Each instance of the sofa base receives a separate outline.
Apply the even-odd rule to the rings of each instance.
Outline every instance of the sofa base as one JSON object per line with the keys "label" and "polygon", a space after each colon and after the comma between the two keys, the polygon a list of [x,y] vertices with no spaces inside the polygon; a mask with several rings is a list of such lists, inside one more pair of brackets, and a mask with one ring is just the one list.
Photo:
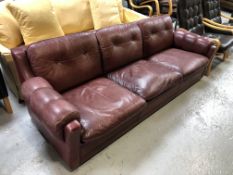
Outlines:
{"label": "sofa base", "polygon": [[183,84],[179,84],[163,93],[158,97],[157,97],[153,100],[147,102],[147,106],[143,113],[136,117],[131,120],[121,124],[111,135],[110,137],[107,137],[94,142],[84,143],[81,144],[80,156],[81,164],[82,164],[89,159],[116,140],[117,139],[130,130],[154,113],[167,104],[190,87],[197,82],[202,78],[206,69],[206,67],[202,67],[193,73],[184,78]]}
{"label": "sofa base", "polygon": [[[68,134],[76,136],[77,138],[71,140],[73,144],[70,144],[70,141],[66,139],[62,140],[56,137],[46,129],[46,127],[42,125],[40,121],[37,120],[33,113],[29,111],[32,117],[34,123],[45,138],[50,141],[54,148],[65,161],[69,166],[70,169],[72,170],[84,163],[96,154],[112,143],[117,139],[133,128],[141,122],[150,116],[175,98],[201,79],[205,73],[206,67],[202,67],[193,73],[187,76],[183,79],[183,83],[179,84],[172,88],[168,90],[155,99],[148,102],[145,110],[141,113],[130,120],[122,123],[108,136],[97,140],[86,143],[80,143],[80,130],[75,133],[68,133]],[[67,136],[67,133],[64,133],[65,137]]]}

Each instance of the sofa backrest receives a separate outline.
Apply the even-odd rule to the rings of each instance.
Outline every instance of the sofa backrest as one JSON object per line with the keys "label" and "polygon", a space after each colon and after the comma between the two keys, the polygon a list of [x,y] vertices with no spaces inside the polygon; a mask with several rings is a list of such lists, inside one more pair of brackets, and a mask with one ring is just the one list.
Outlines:
{"label": "sofa backrest", "polygon": [[143,47],[144,57],[147,57],[166,49],[171,47],[173,43],[173,30],[172,21],[170,17],[171,16],[165,15],[158,17],[153,17],[143,20],[139,21],[138,24],[140,28],[142,33],[143,43]]}
{"label": "sofa backrest", "polygon": [[134,24],[127,24],[114,26],[102,29],[96,32],[96,34],[99,44],[100,49],[102,53],[103,66],[105,73],[109,72],[126,65],[137,60],[142,59],[143,55],[142,40],[141,33],[140,29],[137,24],[133,23]]}
{"label": "sofa backrest", "polygon": [[194,33],[201,35],[204,33],[204,26],[202,22],[203,14],[202,4],[202,0],[180,0],[178,3],[178,19],[180,27],[184,28]]}
{"label": "sofa backrest", "polygon": [[94,31],[90,32],[78,33],[65,36],[36,43],[29,46],[27,50],[27,56],[31,66],[32,71],[35,76],[43,77],[51,83],[55,89],[59,91],[63,91],[73,87],[79,85],[100,75],[104,73],[103,72],[101,66],[101,61],[100,54],[96,37]]}
{"label": "sofa backrest", "polygon": [[145,55],[149,56],[171,47],[174,41],[171,17],[165,15],[164,16],[145,19],[141,21],[128,24],[124,24],[110,27],[99,30],[73,34],[62,37],[41,41],[28,46],[19,47],[11,50],[17,67],[20,79],[22,83],[26,80],[36,76],[46,79],[57,91],[61,92],[82,84],[99,76],[103,76],[104,74],[118,69],[138,60],[143,59]]}
{"label": "sofa backrest", "polygon": [[204,17],[208,18],[209,19],[218,23],[222,23],[221,16],[220,0],[204,0],[203,2],[202,0],[203,6],[203,13]]}

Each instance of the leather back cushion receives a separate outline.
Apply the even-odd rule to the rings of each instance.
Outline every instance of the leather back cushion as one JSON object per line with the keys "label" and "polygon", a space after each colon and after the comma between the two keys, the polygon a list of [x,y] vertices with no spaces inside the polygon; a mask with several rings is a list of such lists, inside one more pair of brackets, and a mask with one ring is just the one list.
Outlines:
{"label": "leather back cushion", "polygon": [[222,23],[221,16],[220,1],[218,0],[205,0],[201,1],[203,2],[203,9],[204,17],[205,17],[219,23]]}
{"label": "leather back cushion", "polygon": [[134,61],[141,59],[143,55],[142,42],[141,32],[139,28],[136,24],[126,24],[122,25],[119,25],[106,28],[100,30],[96,32],[97,38],[98,39],[101,51],[102,52],[103,66],[105,73],[109,72],[126,65]]}
{"label": "leather back cushion", "polygon": [[88,32],[84,33],[79,33],[68,35],[64,37],[57,38],[43,41],[34,44],[29,47],[27,51],[28,57],[33,73],[37,76],[43,77],[51,83],[56,90],[60,91],[64,91],[75,86],[82,84],[82,83],[98,76],[103,73],[101,66],[101,60],[97,40],[94,32]]}
{"label": "leather back cushion", "polygon": [[173,43],[173,29],[172,22],[171,18],[167,15],[162,15],[164,16],[157,17],[153,17],[143,20],[141,20],[138,24],[142,32],[143,44],[143,48],[144,56],[147,57],[166,49],[171,47]]}
{"label": "leather back cushion", "polygon": [[203,13],[202,8],[202,1],[200,0],[182,0],[178,2],[178,15],[179,23],[180,27],[184,28],[192,32],[202,35],[204,32],[204,26],[202,22]]}

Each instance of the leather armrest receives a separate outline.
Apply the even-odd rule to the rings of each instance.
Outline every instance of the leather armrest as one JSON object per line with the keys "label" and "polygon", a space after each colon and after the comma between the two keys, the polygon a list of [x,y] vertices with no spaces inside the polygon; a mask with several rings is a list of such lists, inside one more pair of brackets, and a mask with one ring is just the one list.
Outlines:
{"label": "leather armrest", "polygon": [[124,18],[123,24],[124,23],[128,23],[136,21],[143,19],[148,18],[147,16],[141,14],[129,9],[125,8],[123,8]]}
{"label": "leather armrest", "polygon": [[174,43],[175,47],[176,47],[183,50],[192,52],[204,55],[211,59],[218,49],[215,43],[210,39],[188,31],[184,29],[178,29],[178,30],[174,32]]}
{"label": "leather armrest", "polygon": [[51,133],[62,139],[64,139],[64,130],[67,124],[68,124],[74,120],[78,120],[79,122],[79,114],[76,108],[62,97],[59,93],[55,91],[49,83],[44,79],[39,77],[35,77],[28,80],[23,83],[21,90],[22,90],[22,94],[28,106],[29,110],[29,111],[33,112],[33,116],[37,117],[37,121],[39,121],[43,123]]}

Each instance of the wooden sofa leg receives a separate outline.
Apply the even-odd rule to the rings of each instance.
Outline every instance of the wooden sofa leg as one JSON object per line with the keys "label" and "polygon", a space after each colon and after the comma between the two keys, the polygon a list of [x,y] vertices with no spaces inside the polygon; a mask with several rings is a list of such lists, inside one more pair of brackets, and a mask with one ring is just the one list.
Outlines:
{"label": "wooden sofa leg", "polygon": [[207,68],[206,75],[207,76],[209,76],[211,72],[212,69],[213,59],[209,64]]}
{"label": "wooden sofa leg", "polygon": [[223,57],[223,61],[227,61],[226,60],[229,56],[229,51],[225,51]]}
{"label": "wooden sofa leg", "polygon": [[8,97],[7,97],[3,99],[3,101],[5,108],[8,113],[13,113],[13,111]]}

